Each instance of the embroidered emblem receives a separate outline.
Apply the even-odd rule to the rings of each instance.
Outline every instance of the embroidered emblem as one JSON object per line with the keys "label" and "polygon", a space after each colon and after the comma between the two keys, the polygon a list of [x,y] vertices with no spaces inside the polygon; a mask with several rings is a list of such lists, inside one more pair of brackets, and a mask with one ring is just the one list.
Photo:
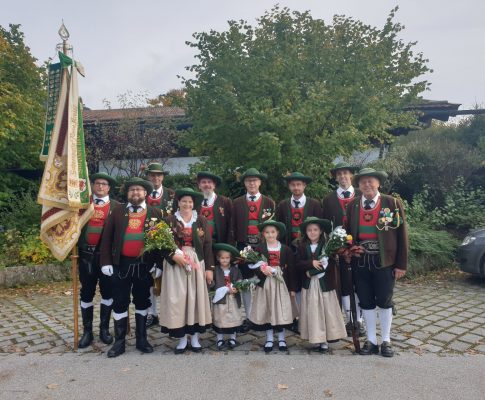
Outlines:
{"label": "embroidered emblem", "polygon": [[140,227],[142,223],[140,219],[130,219],[128,223],[129,228],[134,230],[139,228]]}
{"label": "embroidered emblem", "polygon": [[249,211],[252,213],[256,211],[257,209],[258,208],[254,205],[250,205],[249,207]]}
{"label": "embroidered emblem", "polygon": [[373,214],[369,213],[364,213],[363,220],[364,218],[364,221],[368,222],[372,220],[373,216]]}
{"label": "embroidered emblem", "polygon": [[95,219],[102,219],[104,218],[104,214],[103,211],[96,209],[95,210],[92,218]]}

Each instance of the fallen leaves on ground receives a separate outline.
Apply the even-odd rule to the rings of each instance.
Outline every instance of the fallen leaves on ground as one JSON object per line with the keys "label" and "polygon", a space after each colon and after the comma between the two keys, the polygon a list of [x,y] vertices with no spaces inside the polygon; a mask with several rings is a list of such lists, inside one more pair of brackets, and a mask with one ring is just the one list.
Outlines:
{"label": "fallen leaves on ground", "polygon": [[288,389],[288,385],[284,384],[278,384],[277,387],[279,390],[284,390]]}
{"label": "fallen leaves on ground", "polygon": [[333,392],[331,390],[327,389],[325,390],[324,391],[324,397],[328,398],[333,396]]}
{"label": "fallen leaves on ground", "polygon": [[45,386],[49,389],[57,389],[59,386],[60,385],[56,383],[52,383]]}

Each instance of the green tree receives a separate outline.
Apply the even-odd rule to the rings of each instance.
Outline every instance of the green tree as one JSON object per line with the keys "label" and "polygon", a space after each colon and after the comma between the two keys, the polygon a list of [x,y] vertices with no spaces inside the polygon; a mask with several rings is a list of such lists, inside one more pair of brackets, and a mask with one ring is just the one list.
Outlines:
{"label": "green tree", "polygon": [[[281,176],[289,170],[297,170],[313,176],[317,181],[311,185],[311,192],[320,194],[326,188],[328,177],[323,171],[327,171],[336,155],[348,156],[353,151],[369,145],[369,140],[383,142],[390,139],[389,130],[398,127],[405,127],[415,122],[413,114],[401,112],[403,106],[411,103],[430,85],[419,77],[428,70],[422,54],[413,52],[414,43],[405,43],[397,37],[403,26],[393,21],[397,7],[391,11],[385,25],[380,29],[344,16],[335,16],[330,24],[312,17],[309,12],[295,12],[276,6],[259,18],[256,28],[243,21],[229,21],[229,30],[221,32],[212,31],[193,34],[195,41],[186,43],[197,50],[198,63],[186,68],[195,74],[195,78],[183,80],[186,86],[188,113],[194,127],[183,140],[195,155],[209,156],[205,166],[226,176],[250,166],[259,168],[274,177]],[[282,190],[283,179],[271,179],[269,191],[275,195]]]}
{"label": "green tree", "polygon": [[4,171],[17,168],[32,169],[40,168],[39,154],[43,136],[45,113],[44,104],[46,96],[45,84],[45,69],[36,65],[36,59],[31,55],[30,50],[24,43],[24,35],[20,29],[20,25],[10,24],[8,30],[0,26],[0,155],[0,171],[0,205],[10,197],[20,185],[18,176]]}
{"label": "green tree", "polygon": [[180,89],[170,89],[167,93],[158,95],[158,96],[152,99],[148,99],[147,102],[150,106],[178,107],[185,109],[187,105],[186,96],[186,92],[184,88]]}

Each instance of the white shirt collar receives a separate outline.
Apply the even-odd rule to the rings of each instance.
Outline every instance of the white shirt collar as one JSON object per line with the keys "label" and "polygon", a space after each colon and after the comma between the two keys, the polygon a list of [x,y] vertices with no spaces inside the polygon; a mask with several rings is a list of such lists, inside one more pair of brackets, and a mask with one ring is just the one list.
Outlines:
{"label": "white shirt collar", "polygon": [[[154,189],[154,191],[156,191],[158,193],[157,196],[158,197],[162,196],[163,192],[163,185],[161,186],[157,189]],[[152,192],[153,194],[153,191]]]}
{"label": "white shirt collar", "polygon": [[[144,201],[138,206],[141,207],[142,209],[146,209],[146,202]],[[126,206],[126,208],[133,207],[132,203],[128,202]]]}
{"label": "white shirt collar", "polygon": [[[303,208],[305,206],[306,202],[306,197],[304,193],[298,200],[299,202],[299,208]],[[291,206],[294,207],[295,207],[295,203],[294,202],[295,200],[293,194],[291,197]]]}
{"label": "white shirt collar", "polygon": [[197,212],[194,210],[192,210],[192,216],[190,221],[189,222],[185,222],[182,217],[180,213],[180,210],[177,210],[174,214],[178,221],[179,221],[183,224],[185,228],[191,228],[193,224],[197,219]]}
{"label": "white shirt collar", "polygon": [[[374,203],[372,208],[376,208],[375,207],[380,196],[380,192],[377,193],[377,194],[372,200]],[[361,206],[363,207],[365,206],[365,202],[366,198],[363,196],[362,195],[361,202]]]}
{"label": "white shirt collar", "polygon": [[110,200],[109,195],[103,197],[99,197],[94,194],[93,195],[93,202],[95,202],[95,200],[100,199],[103,203],[101,204],[105,204],[109,202]]}
{"label": "white shirt collar", "polygon": [[[255,200],[253,201],[258,201],[261,196],[261,193],[259,192],[255,195],[254,196],[255,196]],[[252,196],[254,195],[250,195],[248,192],[246,195],[246,197],[247,201],[251,201],[250,196]]]}
{"label": "white shirt collar", "polygon": [[318,243],[314,243],[316,244],[310,244],[310,248],[312,253],[314,253],[316,250],[318,246]]}
{"label": "white shirt collar", "polygon": [[280,251],[281,249],[281,242],[278,241],[276,246],[274,247],[267,246],[268,251]]}
{"label": "white shirt collar", "polygon": [[337,189],[337,193],[338,197],[343,198],[344,198],[343,192],[346,191],[350,192],[351,194],[350,198],[351,197],[352,197],[355,191],[354,187],[351,185],[348,189],[344,189],[339,186]]}
{"label": "white shirt collar", "polygon": [[217,196],[215,192],[213,192],[211,196],[207,199],[207,202],[208,206],[212,206],[213,205],[215,201]]}

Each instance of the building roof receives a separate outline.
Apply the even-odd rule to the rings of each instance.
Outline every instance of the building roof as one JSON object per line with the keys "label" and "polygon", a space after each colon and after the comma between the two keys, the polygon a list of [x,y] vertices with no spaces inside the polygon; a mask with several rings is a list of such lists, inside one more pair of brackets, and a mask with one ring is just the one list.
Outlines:
{"label": "building roof", "polygon": [[114,109],[96,110],[84,109],[83,116],[84,123],[90,123],[98,121],[114,121],[127,118],[145,119],[158,118],[180,118],[185,116],[185,111],[183,108],[175,107],[146,107],[144,108]]}

